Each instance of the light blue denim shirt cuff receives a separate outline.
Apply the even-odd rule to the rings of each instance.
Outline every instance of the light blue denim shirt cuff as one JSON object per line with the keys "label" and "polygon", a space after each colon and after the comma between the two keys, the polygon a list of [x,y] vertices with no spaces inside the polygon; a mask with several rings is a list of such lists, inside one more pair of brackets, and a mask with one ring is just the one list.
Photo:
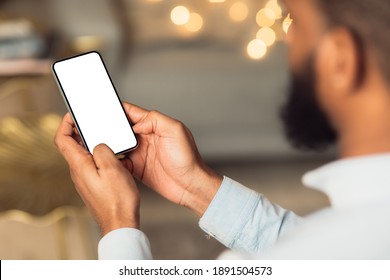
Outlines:
{"label": "light blue denim shirt cuff", "polygon": [[98,256],[100,260],[148,260],[152,259],[149,240],[143,232],[137,229],[131,228],[121,228],[110,232],[103,237],[100,241],[98,247]]}
{"label": "light blue denim shirt cuff", "polygon": [[257,206],[260,199],[260,195],[254,191],[227,177],[224,177],[223,181],[217,193],[206,211],[199,222],[199,226],[207,233],[215,238],[229,248],[233,245],[237,236],[241,234],[241,232],[254,210]]}

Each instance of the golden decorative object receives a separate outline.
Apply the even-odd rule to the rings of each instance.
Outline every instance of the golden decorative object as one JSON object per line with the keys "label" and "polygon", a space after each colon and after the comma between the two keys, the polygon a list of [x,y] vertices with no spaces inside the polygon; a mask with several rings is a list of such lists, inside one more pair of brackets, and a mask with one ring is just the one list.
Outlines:
{"label": "golden decorative object", "polygon": [[45,215],[38,217],[19,210],[12,210],[0,213],[0,259],[97,259],[96,249],[100,234],[97,226],[85,208],[75,207],[60,207]]}
{"label": "golden decorative object", "polygon": [[42,215],[47,213],[58,207],[66,205],[82,205],[81,201],[73,186],[66,163],[58,152],[53,142],[53,138],[59,124],[61,117],[55,114],[34,114],[32,113],[21,116],[11,116],[0,119],[0,211],[4,211],[12,209],[19,209],[37,215]]}

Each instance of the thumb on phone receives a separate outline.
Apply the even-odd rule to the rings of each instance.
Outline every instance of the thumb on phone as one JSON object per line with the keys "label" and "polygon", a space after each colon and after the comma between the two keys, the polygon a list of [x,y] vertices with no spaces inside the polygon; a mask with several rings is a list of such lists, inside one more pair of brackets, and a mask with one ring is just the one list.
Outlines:
{"label": "thumb on phone", "polygon": [[94,160],[97,168],[105,170],[103,169],[114,168],[112,167],[118,168],[118,165],[121,169],[123,167],[119,160],[116,157],[113,151],[105,144],[99,144],[94,148],[93,153]]}

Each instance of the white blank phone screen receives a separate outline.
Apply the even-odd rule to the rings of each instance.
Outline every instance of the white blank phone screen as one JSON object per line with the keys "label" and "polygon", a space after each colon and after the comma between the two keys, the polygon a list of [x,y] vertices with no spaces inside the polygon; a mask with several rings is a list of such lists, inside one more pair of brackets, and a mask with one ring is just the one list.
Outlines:
{"label": "white blank phone screen", "polygon": [[98,53],[92,52],[87,54],[61,61],[54,64],[53,68],[69,108],[88,149],[92,153],[94,148],[99,144],[103,143],[110,147],[117,154],[132,149],[137,145],[137,141],[107,72],[101,59]]}

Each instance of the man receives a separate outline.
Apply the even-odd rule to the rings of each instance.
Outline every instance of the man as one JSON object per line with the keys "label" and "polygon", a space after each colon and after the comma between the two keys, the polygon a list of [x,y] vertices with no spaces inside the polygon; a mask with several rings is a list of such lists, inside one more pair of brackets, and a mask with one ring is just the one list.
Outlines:
{"label": "man", "polygon": [[66,115],[58,130],[55,141],[68,163],[77,189],[101,228],[103,237],[99,244],[99,258],[148,259],[152,257],[146,236],[139,229],[139,194],[132,176],[136,177],[168,200],[189,208],[200,217],[200,226],[228,247],[240,253],[233,253],[229,257],[245,258],[254,253],[263,258],[334,259],[375,259],[390,258],[390,226],[388,222],[390,207],[390,92],[389,84],[390,74],[389,56],[390,42],[387,35],[390,25],[390,1],[379,0],[285,0],[285,4],[294,20],[288,35],[289,58],[292,74],[291,92],[282,112],[287,134],[294,146],[303,149],[322,149],[337,141],[340,160],[308,173],[302,178],[305,184],[325,192],[333,205],[301,220],[295,214],[269,202],[266,198],[226,177],[222,177],[205,165],[199,154],[190,132],[182,123],[154,111],[150,112],[130,104],[123,104],[139,138],[139,148],[120,162],[106,145],[99,145],[92,155],[79,145],[70,116]]}

